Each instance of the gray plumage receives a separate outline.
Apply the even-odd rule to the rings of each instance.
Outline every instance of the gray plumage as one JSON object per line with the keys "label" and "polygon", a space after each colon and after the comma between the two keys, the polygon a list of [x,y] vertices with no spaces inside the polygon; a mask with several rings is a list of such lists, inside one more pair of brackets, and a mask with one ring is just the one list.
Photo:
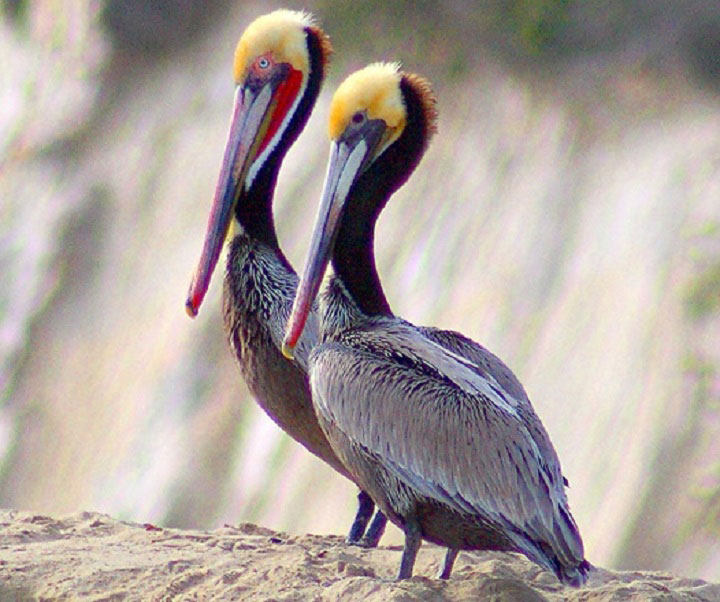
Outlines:
{"label": "gray plumage", "polygon": [[484,549],[520,552],[553,572],[563,581],[577,586],[585,581],[590,564],[585,561],[581,537],[569,510],[558,457],[520,382],[498,357],[459,333],[431,328],[418,328],[394,315],[384,294],[375,263],[373,244],[376,220],[393,192],[399,188],[417,166],[436,127],[435,99],[428,81],[390,64],[373,64],[349,76],[335,93],[331,105],[329,165],[307,259],[283,343],[285,351],[295,348],[329,262],[335,272],[319,301],[320,342],[310,351],[309,366],[313,402],[319,421],[334,450],[361,488],[368,492],[385,514],[405,532],[405,544],[397,578],[409,578],[423,537],[449,548],[440,576],[448,579],[459,549]]}
{"label": "gray plumage", "polygon": [[453,331],[416,327],[399,318],[383,316],[368,317],[358,310],[340,282],[335,278],[321,298],[322,343],[310,355],[310,377],[314,404],[321,424],[338,456],[352,471],[362,489],[367,490],[389,519],[407,530],[407,522],[416,521],[422,537],[451,549],[444,573],[449,576],[456,549],[488,549],[520,552],[553,572],[562,580],[576,585],[585,581],[588,568],[578,530],[569,512],[559,461],[547,434],[516,377],[501,360],[473,341]]}

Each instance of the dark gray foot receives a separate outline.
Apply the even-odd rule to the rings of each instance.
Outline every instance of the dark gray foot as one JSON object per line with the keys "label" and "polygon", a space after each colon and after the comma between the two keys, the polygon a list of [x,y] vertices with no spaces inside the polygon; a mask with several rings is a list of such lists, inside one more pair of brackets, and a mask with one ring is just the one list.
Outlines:
{"label": "dark gray foot", "polygon": [[458,554],[459,550],[450,548],[447,549],[447,550],[442,568],[438,576],[439,580],[440,579],[448,580],[451,575],[454,563]]}
{"label": "dark gray foot", "polygon": [[384,533],[387,522],[386,516],[378,509],[366,533],[358,543],[358,545],[368,548],[373,548],[377,547]]}
{"label": "dark gray foot", "polygon": [[366,529],[368,523],[374,511],[375,505],[369,495],[361,490],[358,495],[358,510],[346,540],[347,543],[354,544],[358,544]]}
{"label": "dark gray foot", "polygon": [[404,526],[405,538],[404,548],[402,556],[400,568],[397,576],[397,580],[406,579],[412,577],[414,563],[421,544],[421,531],[419,523],[414,519],[407,519]]}

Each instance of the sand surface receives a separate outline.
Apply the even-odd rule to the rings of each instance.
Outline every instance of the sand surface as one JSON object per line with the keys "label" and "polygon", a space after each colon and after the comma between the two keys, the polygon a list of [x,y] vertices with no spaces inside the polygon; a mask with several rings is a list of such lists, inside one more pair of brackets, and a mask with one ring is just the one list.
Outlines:
{"label": "sand surface", "polygon": [[373,551],[346,545],[340,536],[314,535],[290,536],[248,523],[207,531],[179,530],[120,521],[103,514],[85,512],[58,519],[25,512],[2,510],[0,514],[0,601],[32,600],[155,601],[178,600],[276,600],[319,601],[361,600],[365,602],[485,600],[502,602],[581,601],[720,601],[720,585],[658,572],[614,572],[597,569],[584,589],[576,590],[563,587],[550,575],[518,555],[493,553],[460,553],[452,579],[445,583],[432,577],[438,569],[444,550],[426,543],[420,551],[414,579],[398,583],[391,581],[400,559],[400,547],[382,547]]}

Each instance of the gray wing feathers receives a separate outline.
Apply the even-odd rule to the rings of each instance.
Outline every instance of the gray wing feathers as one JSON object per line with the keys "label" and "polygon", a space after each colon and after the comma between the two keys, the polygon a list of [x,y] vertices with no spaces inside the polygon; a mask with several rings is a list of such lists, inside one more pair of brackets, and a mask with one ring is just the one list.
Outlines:
{"label": "gray wing feathers", "polygon": [[[555,451],[545,430],[535,412],[523,386],[509,367],[498,357],[478,343],[458,332],[431,327],[417,327],[420,333],[432,341],[472,362],[474,370],[481,376],[497,384],[502,391],[516,401],[516,406],[540,451],[542,458],[548,455],[555,456]],[[559,469],[559,461],[554,464]],[[562,480],[560,474],[556,475]]]}
{"label": "gray wing feathers", "polygon": [[[316,409],[349,437],[383,459],[384,464],[399,478],[423,495],[439,500],[464,513],[481,513],[501,523],[510,523],[539,541],[550,543],[562,559],[570,563],[583,560],[582,545],[569,515],[558,461],[553,448],[525,396],[526,406],[514,397],[499,398],[493,383],[456,354],[422,337],[405,325],[399,324],[391,330],[363,331],[361,344],[353,340],[354,349],[333,343],[323,344],[314,352],[311,381]],[[390,356],[411,358],[411,363],[432,366],[440,378],[430,378],[397,362],[377,361],[377,352]],[[536,425],[526,425],[528,411],[532,413],[544,438],[538,446]],[[373,353],[363,352],[363,345],[367,346]]]}
{"label": "gray wing feathers", "polygon": [[474,365],[479,374],[494,379],[505,392],[522,403],[530,404],[529,400],[523,386],[507,365],[499,358],[483,346],[462,334],[451,330],[445,330],[434,327],[417,327],[418,331],[427,338],[436,343],[471,361]]}

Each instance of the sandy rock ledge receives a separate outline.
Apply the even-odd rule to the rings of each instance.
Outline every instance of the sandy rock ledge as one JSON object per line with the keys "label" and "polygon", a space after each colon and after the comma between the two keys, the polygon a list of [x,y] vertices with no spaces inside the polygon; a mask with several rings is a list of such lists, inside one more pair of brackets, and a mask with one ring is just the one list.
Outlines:
{"label": "sandy rock ledge", "polygon": [[400,558],[399,546],[367,550],[345,545],[341,537],[312,535],[290,536],[248,523],[210,531],[177,530],[120,521],[101,514],[86,512],[58,519],[19,511],[0,510],[0,601],[59,600],[90,600],[95,601],[240,600],[332,602],[350,600],[386,602],[485,600],[503,602],[581,601],[585,602],[646,601],[720,602],[720,585],[653,572],[613,572],[597,569],[586,588],[575,590],[566,588],[521,556],[495,553],[460,553],[452,579],[448,583],[431,578],[437,571],[444,552],[435,546],[424,545],[418,557],[415,578],[401,583],[391,581]]}

